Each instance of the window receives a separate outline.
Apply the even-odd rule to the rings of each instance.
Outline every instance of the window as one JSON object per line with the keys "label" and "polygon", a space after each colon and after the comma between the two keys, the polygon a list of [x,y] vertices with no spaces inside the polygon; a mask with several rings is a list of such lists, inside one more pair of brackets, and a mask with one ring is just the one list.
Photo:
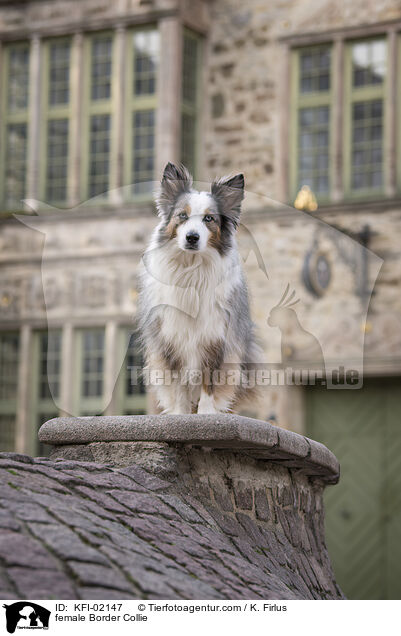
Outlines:
{"label": "window", "polygon": [[0,333],[0,451],[15,451],[15,434],[18,384],[19,339],[19,334],[8,332],[6,333]]}
{"label": "window", "polygon": [[152,191],[152,182],[155,177],[154,173],[155,165],[155,117],[157,101],[157,79],[159,55],[159,35],[156,29],[149,28],[130,32],[128,39],[128,57],[126,87],[127,99],[126,128],[128,132],[126,136],[125,155],[125,183],[132,186],[132,196],[149,195]]}
{"label": "window", "polygon": [[383,190],[384,180],[383,150],[384,140],[384,110],[386,67],[386,43],[384,38],[367,41],[349,43],[347,51],[347,73],[345,127],[345,137],[344,144],[346,153],[345,172],[345,189],[348,194],[368,194],[379,193]]}
{"label": "window", "polygon": [[94,329],[82,329],[77,332],[77,353],[76,358],[78,366],[77,370],[76,379],[77,384],[75,388],[76,398],[76,411],[83,415],[98,415],[102,413],[104,409],[104,359],[105,333],[103,328],[96,328]]}
{"label": "window", "polygon": [[197,35],[187,29],[184,33],[183,46],[182,98],[181,133],[181,162],[188,168],[192,174],[196,173],[197,122],[198,118],[200,104],[199,103],[199,70],[201,61],[200,57],[201,53],[200,39]]}
{"label": "window", "polygon": [[[127,30],[120,43],[125,49],[126,71],[122,79],[116,71],[115,62],[117,37],[114,31],[85,34],[81,61],[79,38],[64,36],[40,40],[40,104],[29,102],[30,42],[4,44],[4,60],[0,91],[0,204],[9,209],[21,209],[21,202],[27,195],[28,154],[38,162],[39,169],[34,168],[31,176],[38,174],[38,184],[33,183],[35,196],[47,203],[57,206],[101,196],[106,198],[110,188],[122,183],[128,186],[128,197],[138,200],[151,198],[155,176],[156,131],[160,39],[157,27],[145,26]],[[180,114],[181,122],[180,147],[181,159],[195,174],[200,100],[201,37],[185,28],[182,41],[183,59]],[[29,132],[29,116],[33,111],[40,129]],[[121,123],[116,108],[120,94],[125,96]],[[119,148],[120,134],[116,128],[123,125],[123,147]],[[81,79],[78,66],[82,63],[83,75]],[[75,82],[82,79],[82,90]],[[80,150],[80,162],[74,160]]]}
{"label": "window", "polygon": [[5,58],[3,82],[3,102],[1,110],[2,114],[2,130],[4,142],[2,151],[0,155],[0,163],[3,167],[0,177],[1,200],[7,209],[21,209],[21,202],[26,195],[27,157],[29,86],[29,45],[24,43],[10,45],[5,47]]}
{"label": "window", "polygon": [[71,44],[69,39],[54,39],[44,44],[44,102],[43,106],[44,118],[44,145],[45,169],[42,175],[43,182],[42,190],[46,201],[53,203],[66,203],[68,196],[68,167],[70,140],[70,102],[71,96],[70,73]]}
{"label": "window", "polygon": [[86,141],[88,158],[86,164],[86,173],[83,181],[87,184],[86,196],[90,198],[108,193],[110,185],[109,179],[110,173],[110,158],[112,134],[112,73],[113,41],[112,34],[97,34],[89,38],[87,44],[87,56],[89,71],[89,77],[86,83],[88,87],[87,112],[88,121],[87,125],[88,137]]}
{"label": "window", "polygon": [[298,50],[294,54],[293,102],[295,106],[293,116],[294,140],[294,150],[291,154],[292,160],[292,192],[293,198],[303,185],[308,185],[320,200],[328,198],[331,184],[330,163],[331,125],[332,112],[331,45],[324,45]]}
{"label": "window", "polygon": [[35,434],[33,444],[36,448],[39,455],[47,455],[49,451],[49,446],[39,443],[36,434],[42,424],[48,420],[58,416],[59,414],[57,407],[54,401],[60,397],[61,367],[61,347],[62,335],[60,330],[53,330],[49,331],[39,331],[34,334],[33,348],[34,346],[33,359],[34,363],[33,368],[34,375],[33,390],[31,409],[33,416],[33,423],[32,430]]}
{"label": "window", "polygon": [[[386,115],[387,39],[381,36],[361,40],[344,42],[344,55],[337,80],[333,79],[334,49],[331,43],[294,49],[292,55],[292,107],[290,169],[290,188],[292,201],[302,185],[308,185],[316,196],[318,202],[329,202],[332,198],[335,178],[345,199],[350,199],[384,195],[386,181],[385,166]],[[336,107],[344,127],[339,131],[335,130],[333,113]],[[343,98],[338,97],[342,92],[334,89],[335,81],[343,83]]]}
{"label": "window", "polygon": [[131,328],[121,328],[119,335],[119,346],[121,351],[124,356],[124,360],[116,387],[117,392],[116,407],[118,413],[128,415],[145,414],[147,409],[146,388],[142,374],[144,363],[142,354],[139,347],[137,334],[132,332]]}

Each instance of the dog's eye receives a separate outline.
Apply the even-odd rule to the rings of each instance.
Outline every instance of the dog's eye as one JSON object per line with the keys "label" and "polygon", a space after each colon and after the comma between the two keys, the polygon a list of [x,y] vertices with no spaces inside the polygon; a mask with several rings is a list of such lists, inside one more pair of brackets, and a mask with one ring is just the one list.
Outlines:
{"label": "dog's eye", "polygon": [[188,218],[188,216],[186,212],[180,212],[178,216],[181,220],[187,220]]}
{"label": "dog's eye", "polygon": [[212,221],[213,221],[213,217],[210,215],[205,215],[204,217],[204,221],[208,223]]}

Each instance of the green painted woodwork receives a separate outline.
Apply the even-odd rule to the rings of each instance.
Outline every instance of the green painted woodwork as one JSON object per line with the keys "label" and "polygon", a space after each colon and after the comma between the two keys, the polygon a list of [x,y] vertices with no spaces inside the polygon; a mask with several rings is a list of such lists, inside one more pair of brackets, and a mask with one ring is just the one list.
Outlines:
{"label": "green painted woodwork", "polygon": [[[350,200],[384,196],[387,176],[385,172],[385,158],[388,152],[387,144],[388,106],[386,102],[387,86],[387,38],[377,37],[346,42],[343,66],[344,99],[342,105],[343,120],[342,141],[342,157],[344,192],[344,200]],[[329,50],[334,59],[334,49],[330,43],[315,46],[293,49],[291,53],[291,106],[289,167],[290,171],[290,201],[293,202],[300,187],[305,184],[310,186],[317,196],[318,203],[327,203],[331,197],[335,169],[334,104],[338,91],[335,82],[336,78],[332,76],[333,58],[327,72],[318,57]],[[398,170],[401,175],[401,162]]]}
{"label": "green painted woodwork", "polygon": [[[105,330],[101,327],[91,329],[78,329],[75,333],[75,365],[74,394],[75,412],[81,415],[101,415],[107,406],[104,396],[105,386]],[[120,326],[117,335],[117,348],[114,354],[115,358],[114,363],[123,360],[114,389],[113,400],[113,414],[137,414],[146,413],[146,393],[142,384],[131,386],[129,366],[143,366],[143,361],[138,349],[135,336],[130,327]]]}
{"label": "green painted woodwork", "polygon": [[86,328],[84,329],[77,329],[75,333],[75,363],[74,386],[74,402],[75,412],[81,415],[101,415],[105,409],[104,396],[104,392],[105,380],[104,376],[105,370],[105,332],[104,328]]}
{"label": "green painted woodwork", "polygon": [[401,379],[365,380],[363,388],[358,390],[329,390],[312,386],[306,391],[307,417],[307,436],[325,444],[339,458],[342,474],[338,485],[326,489],[325,499],[327,544],[337,580],[347,597],[351,599],[401,599],[401,428],[400,424],[401,404]]}
{"label": "green painted woodwork", "polygon": [[[345,52],[344,97],[344,135],[343,139],[344,193],[346,198],[365,198],[374,195],[384,195],[384,186],[386,177],[384,158],[387,152],[386,141],[386,133],[387,119],[385,115],[385,104],[387,73],[387,46],[383,37],[347,43]],[[375,64],[372,60],[375,49],[379,46],[383,60]],[[364,54],[357,51],[365,51]]]}
{"label": "green painted woodwork", "polygon": [[329,200],[334,177],[333,112],[332,104],[334,91],[332,76],[332,68],[333,64],[332,55],[333,48],[329,43],[324,45],[294,49],[291,54],[291,99],[290,172],[290,199],[292,203],[302,185],[309,185],[316,196],[319,204]]}
{"label": "green painted woodwork", "polygon": [[42,81],[40,155],[39,195],[41,199],[47,203],[63,206],[68,202],[71,185],[70,154],[72,146],[71,105],[74,98],[74,91],[80,90],[78,86],[74,86],[71,79],[70,65],[71,57],[71,38],[62,38],[47,39],[42,45]]}
{"label": "green painted woodwork", "polygon": [[[117,87],[124,96],[124,140],[123,157],[118,156],[117,142],[119,137],[117,111],[119,95],[117,95],[116,36],[114,30],[84,35],[82,87],[73,82],[74,74],[71,64],[75,54],[72,37],[56,37],[43,40],[41,46],[41,96],[40,101],[38,194],[40,199],[56,206],[65,206],[77,192],[73,174],[76,155],[80,155],[80,173],[79,198],[83,201],[96,197],[96,205],[106,201],[109,190],[119,186],[113,166],[122,165],[124,185],[131,186],[125,191],[129,200],[138,202],[151,200],[153,187],[148,184],[155,180],[157,77],[159,72],[160,38],[156,25],[148,25],[127,30],[125,51],[126,69],[122,87]],[[28,130],[29,102],[29,42],[4,45],[4,60],[0,96],[0,201],[9,208],[21,207],[18,201],[25,197],[29,135]],[[196,172],[199,129],[198,122],[201,104],[201,37],[186,28],[183,39],[184,58],[183,71],[182,127],[181,144],[182,158],[192,171]],[[73,107],[80,99],[79,90],[82,94],[80,109],[80,140],[76,139],[77,122],[72,119]],[[6,185],[13,188],[13,196],[6,195]],[[25,68],[18,62],[19,58],[26,60]]]}
{"label": "green painted woodwork", "polygon": [[37,432],[41,425],[48,420],[59,416],[59,412],[54,400],[60,397],[61,387],[61,356],[62,330],[40,330],[33,333],[31,358],[32,362],[31,374],[32,373],[30,392],[30,406],[29,411],[31,419],[30,438],[27,442],[27,446],[31,455],[48,455],[50,448],[46,445],[42,444],[38,441]]}
{"label": "green painted woodwork", "polygon": [[82,122],[81,171],[81,193],[83,201],[96,197],[96,204],[107,202],[109,189],[116,186],[110,182],[111,172],[110,167],[118,161],[117,155],[116,102],[116,91],[113,79],[116,75],[116,55],[115,38],[113,32],[107,31],[85,36],[83,61],[84,67]]}
{"label": "green painted woodwork", "polygon": [[124,149],[124,184],[131,187],[127,189],[127,197],[138,201],[151,199],[153,188],[148,184],[155,179],[155,119],[157,104],[157,80],[160,50],[160,40],[158,30],[153,26],[127,31],[125,90]]}
{"label": "green painted woodwork", "polygon": [[5,209],[22,210],[22,200],[26,195],[27,160],[28,154],[28,120],[29,98],[28,90],[29,82],[29,45],[26,41],[4,45],[3,54],[2,76],[0,80],[0,138],[2,142],[0,146],[0,203]]}
{"label": "green painted woodwork", "polygon": [[16,424],[17,397],[18,385],[19,342],[19,336],[18,332],[1,332],[0,335],[0,451],[14,451]]}
{"label": "green painted woodwork", "polygon": [[133,372],[131,376],[131,371],[130,367],[139,367],[143,369],[144,364],[142,356],[139,350],[137,336],[131,327],[121,327],[118,334],[118,348],[121,359],[124,355],[124,360],[117,381],[115,391],[115,414],[133,415],[138,414],[146,414],[147,410],[147,400],[145,387],[141,376],[136,379]]}

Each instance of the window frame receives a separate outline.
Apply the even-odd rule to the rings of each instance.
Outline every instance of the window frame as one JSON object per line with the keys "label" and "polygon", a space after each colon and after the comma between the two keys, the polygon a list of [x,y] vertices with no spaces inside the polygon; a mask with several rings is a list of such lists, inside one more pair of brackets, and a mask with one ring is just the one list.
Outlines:
{"label": "window frame", "polygon": [[[112,164],[117,161],[117,139],[118,135],[117,126],[117,99],[115,86],[116,68],[116,41],[115,32],[111,30],[103,30],[90,33],[85,35],[83,49],[83,57],[84,63],[83,82],[82,117],[81,172],[80,176],[81,182],[80,193],[82,199],[86,202],[94,200],[95,205],[110,204],[110,199],[108,194],[113,187],[112,180]],[[108,176],[109,186],[106,196],[101,194],[90,197],[89,188],[90,150],[90,135],[91,119],[93,115],[110,115],[110,135],[109,168]],[[100,100],[92,100],[91,96],[92,82],[91,84],[92,51],[94,39],[103,37],[111,37],[111,75],[110,98]]]}
{"label": "window frame", "polygon": [[[386,185],[388,176],[386,158],[389,150],[388,145],[388,135],[389,115],[386,108],[387,96],[387,86],[389,74],[389,39],[387,33],[378,33],[370,37],[347,39],[344,43],[344,98],[342,106],[343,110],[343,124],[342,145],[343,171],[342,175],[343,183],[343,200],[346,201],[370,199],[374,197],[381,199],[386,197]],[[352,107],[355,102],[367,102],[382,99],[383,108],[382,113],[383,130],[382,135],[382,184],[380,188],[352,189],[352,131]],[[352,87],[352,47],[359,43],[366,43],[383,38],[386,45],[386,73],[382,84],[372,85],[356,88]],[[399,148],[396,154],[400,154]]]}
{"label": "window frame", "polygon": [[[124,158],[123,167],[124,199],[133,203],[150,202],[153,198],[153,192],[133,194],[132,189],[132,169],[134,157],[133,149],[134,137],[133,117],[135,112],[140,111],[153,110],[154,114],[154,167],[153,182],[156,178],[155,172],[156,168],[157,144],[157,113],[159,105],[160,65],[161,43],[160,28],[158,23],[150,23],[128,29],[126,35],[126,66],[124,79],[125,83],[124,116],[124,128],[125,132],[124,136],[123,153]],[[154,31],[158,34],[159,42],[159,58],[156,71],[155,90],[152,95],[137,96],[131,88],[135,83],[135,50],[133,44],[135,34],[139,32],[146,32],[148,31]]]}
{"label": "window frame", "polygon": [[124,359],[118,377],[115,388],[115,407],[118,413],[123,415],[128,414],[134,415],[140,413],[147,414],[147,397],[146,386],[144,393],[135,395],[128,395],[126,391],[127,371],[127,356],[130,338],[135,335],[135,331],[132,326],[126,325],[120,325],[117,336],[117,347],[120,355],[118,359]]}
{"label": "window frame", "polygon": [[[41,199],[48,204],[59,207],[68,207],[70,202],[71,182],[72,178],[71,169],[71,152],[73,145],[72,104],[74,99],[74,87],[71,70],[72,66],[73,40],[72,36],[50,37],[43,41],[41,56],[42,82],[41,116],[40,121],[40,157],[42,158],[39,179],[39,191]],[[48,158],[47,154],[48,132],[48,123],[52,120],[56,121],[65,119],[68,121],[68,151],[66,159],[67,166],[66,183],[66,196],[65,200],[47,200],[47,178]],[[49,94],[50,84],[49,80],[50,62],[50,47],[53,42],[68,42],[70,46],[69,98],[68,104],[64,104],[55,106],[49,106]]]}
{"label": "window frame", "polygon": [[[329,166],[328,170],[329,184],[327,195],[318,195],[318,203],[327,203],[331,201],[335,180],[335,154],[334,131],[334,75],[333,71],[334,65],[334,47],[332,41],[324,41],[311,45],[294,47],[291,51],[291,82],[290,93],[291,97],[290,138],[290,159],[289,163],[290,173],[289,186],[290,202],[294,201],[300,188],[298,181],[299,167],[298,163],[299,139],[299,113],[302,108],[315,108],[321,106],[329,106],[329,124],[328,129],[329,133],[328,156]],[[330,87],[328,91],[315,91],[301,95],[299,88],[300,82],[300,55],[301,51],[317,49],[327,45],[330,49]]]}
{"label": "window frame", "polygon": [[[89,326],[87,327],[78,327],[74,328],[74,370],[75,368],[73,387],[73,396],[74,412],[82,415],[91,412],[95,415],[103,414],[106,407],[105,401],[106,371],[106,332],[104,326]],[[83,369],[83,357],[84,353],[83,338],[85,332],[103,332],[103,358],[102,381],[102,394],[99,396],[83,396],[82,391]]]}
{"label": "window frame", "polygon": [[[286,105],[280,112],[280,154],[278,178],[281,198],[292,206],[296,195],[294,184],[295,178],[293,150],[294,146],[294,103],[296,96],[293,85],[294,65],[294,51],[304,48],[330,43],[333,48],[333,84],[335,88],[333,100],[334,132],[330,156],[334,158],[333,172],[334,180],[328,200],[318,197],[319,207],[359,206],[365,202],[378,205],[382,202],[397,201],[401,194],[401,128],[398,123],[401,106],[401,84],[398,80],[398,72],[401,67],[401,21],[391,21],[363,27],[351,27],[347,29],[335,29],[314,35],[297,34],[280,38],[285,52],[281,85],[281,92]],[[386,82],[382,85],[384,105],[383,116],[383,179],[381,188],[350,192],[345,183],[350,177],[344,164],[346,160],[345,140],[346,92],[345,72],[347,47],[350,43],[382,38],[387,45],[387,65]],[[348,149],[348,161],[351,157]]]}
{"label": "window frame", "polygon": [[[60,412],[53,398],[61,398],[62,372],[62,354],[63,350],[62,343],[63,335],[62,328],[57,328],[53,329],[37,329],[33,331],[31,347],[32,372],[29,409],[31,414],[30,438],[28,442],[31,448],[35,449],[35,452],[46,452],[45,445],[40,442],[37,435],[40,426],[47,420],[60,415]],[[59,395],[42,398],[39,394],[39,383],[41,375],[40,371],[41,353],[41,337],[46,334],[49,338],[50,333],[58,333],[60,336],[60,347],[59,356],[60,362],[59,385]],[[45,416],[46,420],[39,419],[41,415]],[[48,353],[48,348],[46,354]]]}
{"label": "window frame", "polygon": [[[17,428],[18,401],[19,383],[19,371],[21,360],[21,338],[20,331],[17,329],[7,330],[0,330],[0,339],[6,336],[13,336],[17,338],[16,374],[15,381],[16,386],[15,397],[11,398],[0,399],[0,415],[3,416],[14,418],[14,448],[10,450],[14,451],[16,446]],[[5,449],[0,448],[0,451]]]}
{"label": "window frame", "polygon": [[[6,202],[6,169],[7,159],[6,155],[7,139],[7,132],[9,125],[18,124],[26,124],[26,143],[24,196],[27,197],[28,162],[30,149],[29,148],[30,139],[29,128],[30,101],[31,99],[28,80],[27,101],[26,108],[20,109],[14,113],[10,113],[8,101],[10,58],[10,50],[17,48],[28,48],[28,79],[30,74],[30,59],[31,51],[28,40],[14,41],[3,45],[2,52],[2,77],[0,83],[0,138],[2,142],[0,145],[0,183],[1,207],[5,210],[13,209],[15,205],[9,206]],[[22,204],[19,210],[23,210]]]}

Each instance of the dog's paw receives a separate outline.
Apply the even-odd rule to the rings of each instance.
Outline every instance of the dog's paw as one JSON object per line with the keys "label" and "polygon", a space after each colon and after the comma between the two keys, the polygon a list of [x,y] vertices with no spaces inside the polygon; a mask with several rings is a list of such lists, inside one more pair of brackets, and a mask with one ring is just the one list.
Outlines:
{"label": "dog's paw", "polygon": [[215,408],[211,406],[199,407],[197,411],[197,414],[206,414],[204,415],[211,414],[217,414],[219,411]]}

